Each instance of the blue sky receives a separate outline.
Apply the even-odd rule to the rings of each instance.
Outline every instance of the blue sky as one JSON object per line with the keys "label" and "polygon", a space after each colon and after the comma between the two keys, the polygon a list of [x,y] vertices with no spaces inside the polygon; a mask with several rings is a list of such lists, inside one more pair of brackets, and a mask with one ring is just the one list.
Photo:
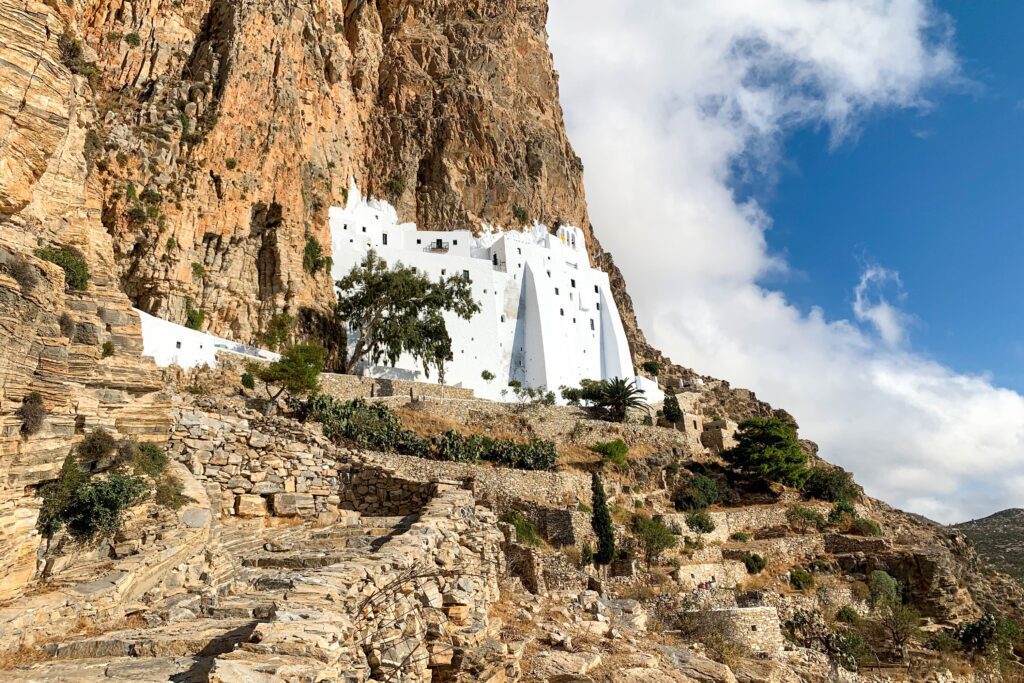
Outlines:
{"label": "blue sky", "polygon": [[964,373],[991,373],[994,384],[1024,392],[1024,267],[1024,43],[1018,36],[1024,21],[1024,2],[981,2],[945,2],[938,4],[954,20],[955,44],[967,84],[945,83],[925,93],[931,107],[880,112],[860,122],[856,135],[831,148],[828,130],[821,126],[797,129],[785,141],[775,183],[763,176],[738,192],[752,193],[774,221],[767,235],[769,248],[784,255],[792,271],[785,276],[768,278],[765,285],[784,291],[791,302],[806,311],[817,304],[830,316],[846,316],[852,301],[851,287],[867,263],[876,262],[900,273],[905,296],[898,305],[913,318],[908,330],[914,349]]}
{"label": "blue sky", "polygon": [[569,137],[584,162],[589,212],[597,235],[621,268],[646,337],[678,363],[745,388],[797,417],[802,437],[818,442],[822,457],[851,470],[871,495],[940,521],[960,521],[1024,503],[1024,328],[1018,299],[1024,289],[1017,263],[1024,255],[1021,125],[1024,121],[1019,27],[1024,25],[1024,2],[1004,0],[648,0],[640,9],[619,0],[559,0],[550,6],[549,28]]}

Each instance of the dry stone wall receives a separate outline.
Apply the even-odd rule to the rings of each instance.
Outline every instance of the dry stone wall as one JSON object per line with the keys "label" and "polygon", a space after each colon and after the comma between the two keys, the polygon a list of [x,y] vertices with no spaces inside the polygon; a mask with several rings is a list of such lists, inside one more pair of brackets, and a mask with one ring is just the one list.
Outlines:
{"label": "dry stone wall", "polygon": [[471,388],[444,386],[434,383],[410,381],[406,380],[363,377],[351,375],[325,373],[320,376],[321,391],[341,400],[350,400],[358,398],[401,397],[410,399],[427,398],[462,399],[474,399],[474,392]]}

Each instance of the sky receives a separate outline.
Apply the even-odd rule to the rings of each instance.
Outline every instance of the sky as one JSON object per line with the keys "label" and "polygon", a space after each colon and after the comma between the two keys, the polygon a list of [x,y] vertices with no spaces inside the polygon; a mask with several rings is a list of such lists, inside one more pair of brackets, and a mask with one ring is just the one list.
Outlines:
{"label": "sky", "polygon": [[953,0],[651,0],[640,5],[602,0],[552,0],[548,26],[570,139],[583,160],[590,212],[596,233],[622,269],[648,338],[677,362],[746,388],[796,416],[803,437],[818,441],[823,457],[852,471],[869,494],[946,523],[975,518],[1009,507],[1024,507],[1024,269],[1019,265],[1024,254],[1024,135],[1023,47],[1013,32],[1024,20],[1024,2]]}

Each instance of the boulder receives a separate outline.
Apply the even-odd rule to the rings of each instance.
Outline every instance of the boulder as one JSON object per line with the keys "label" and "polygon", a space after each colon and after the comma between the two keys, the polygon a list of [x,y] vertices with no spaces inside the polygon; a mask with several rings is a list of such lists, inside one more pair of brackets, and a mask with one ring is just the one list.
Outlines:
{"label": "boulder", "polygon": [[248,518],[263,517],[268,514],[267,500],[261,496],[250,494],[241,494],[236,497],[236,502],[235,511],[238,516]]}

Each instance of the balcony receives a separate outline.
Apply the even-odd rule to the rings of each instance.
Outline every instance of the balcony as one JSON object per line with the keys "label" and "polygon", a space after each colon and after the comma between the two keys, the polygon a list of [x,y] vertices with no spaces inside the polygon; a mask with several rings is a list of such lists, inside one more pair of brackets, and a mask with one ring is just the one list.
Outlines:
{"label": "balcony", "polygon": [[428,246],[424,247],[424,251],[428,253],[447,253],[451,247],[449,242],[438,239],[438,240],[431,242]]}

